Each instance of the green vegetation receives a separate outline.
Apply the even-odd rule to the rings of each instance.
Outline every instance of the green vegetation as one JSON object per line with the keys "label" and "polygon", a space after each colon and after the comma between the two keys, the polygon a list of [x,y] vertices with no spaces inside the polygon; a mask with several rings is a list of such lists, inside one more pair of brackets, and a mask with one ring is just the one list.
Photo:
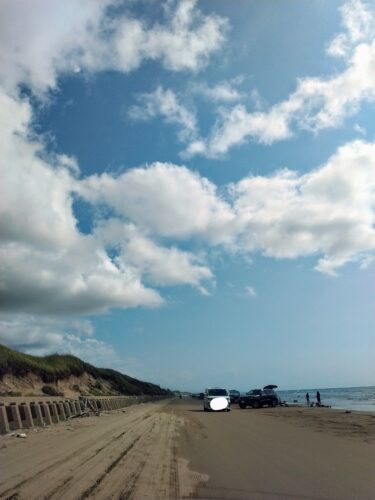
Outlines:
{"label": "green vegetation", "polygon": [[7,392],[0,392],[0,397],[18,397],[22,396],[22,393],[18,391],[9,391]]}
{"label": "green vegetation", "polygon": [[72,375],[78,377],[86,373],[92,376],[96,381],[94,388],[95,392],[99,393],[103,389],[102,382],[105,382],[111,386],[112,393],[127,395],[139,395],[143,394],[152,395],[157,395],[168,394],[168,390],[163,389],[156,385],[138,380],[111,369],[97,368],[87,363],[72,355],[61,355],[57,354],[41,357],[28,355],[14,350],[0,344],[0,380],[4,375],[9,374],[21,378],[28,374],[32,373],[40,377],[45,384],[50,384],[67,378]]}
{"label": "green vegetation", "polygon": [[60,396],[61,394],[55,388],[51,386],[46,385],[42,387],[42,392],[47,395],[52,396]]}

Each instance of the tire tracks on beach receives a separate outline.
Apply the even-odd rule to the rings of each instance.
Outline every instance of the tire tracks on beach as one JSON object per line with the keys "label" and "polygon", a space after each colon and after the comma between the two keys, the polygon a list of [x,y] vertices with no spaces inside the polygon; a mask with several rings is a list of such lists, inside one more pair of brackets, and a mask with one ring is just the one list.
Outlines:
{"label": "tire tracks on beach", "polygon": [[[54,461],[51,464],[51,459],[46,459],[39,463],[38,471],[34,469],[30,475],[6,490],[0,492],[0,498],[9,497],[9,495],[16,494],[15,491],[19,489],[31,481],[37,480],[42,476],[54,469],[76,457],[84,458],[82,455],[82,451],[75,449],[75,450]],[[102,447],[95,450],[91,457],[85,458],[86,463],[91,460],[97,455],[109,447],[120,438],[125,435],[127,431],[124,431],[119,434],[114,436],[113,435],[113,428],[112,429],[99,437],[104,443]],[[84,449],[84,453],[91,453],[88,447],[97,445],[97,437],[96,439],[91,436],[79,446]],[[129,424],[136,421],[138,417],[134,417],[129,423]],[[81,451],[80,455],[78,455],[77,451]],[[48,465],[44,467],[44,463],[48,463]],[[109,439],[109,436],[113,436]]]}
{"label": "tire tracks on beach", "polygon": [[[123,431],[114,435],[114,429],[106,430],[101,434],[93,436],[90,431],[88,439],[80,440],[79,445],[74,447],[73,452],[68,448],[59,459],[51,461],[51,457],[42,460],[29,469],[27,476],[14,484],[17,475],[5,482],[10,485],[0,492],[0,498],[22,498],[41,498],[37,495],[33,496],[33,490],[37,491],[41,486],[40,478],[46,479],[43,494],[43,498],[64,498],[64,492],[72,489],[74,482],[76,487],[84,481],[86,472],[91,468],[107,462],[109,457],[116,451],[128,434],[132,435],[150,418],[151,414],[141,415],[141,419],[137,413],[124,422],[127,428]],[[54,481],[50,489],[48,479],[59,477],[59,485]],[[23,494],[27,489],[28,495]],[[72,498],[79,498],[75,494]],[[98,448],[100,442],[104,443]],[[112,462],[107,468],[111,467]]]}
{"label": "tire tracks on beach", "polygon": [[139,440],[142,436],[138,436],[125,450],[123,450],[120,454],[105,470],[101,476],[86,490],[82,494],[79,498],[79,500],[84,500],[90,497],[108,475],[118,464],[124,457],[135,445]]}
{"label": "tire tracks on beach", "polygon": [[[35,433],[30,432],[27,440],[9,440],[6,447],[0,450],[0,475],[2,475],[1,498],[24,500],[64,500],[68,498],[72,500],[102,499],[133,500],[176,499],[188,497],[195,491],[195,487],[200,483],[201,475],[190,470],[188,461],[181,461],[178,445],[181,431],[189,420],[188,415],[176,411],[166,402],[141,405],[133,408],[126,413],[108,414],[96,419],[74,421]],[[195,432],[198,427],[194,425]]]}

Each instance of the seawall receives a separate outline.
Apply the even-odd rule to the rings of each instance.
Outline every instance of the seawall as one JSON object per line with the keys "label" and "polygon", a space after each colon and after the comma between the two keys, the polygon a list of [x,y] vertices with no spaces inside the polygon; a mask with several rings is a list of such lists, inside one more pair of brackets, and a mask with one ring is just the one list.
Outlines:
{"label": "seawall", "polygon": [[170,396],[155,396],[142,395],[138,396],[98,397],[82,397],[78,399],[69,399],[60,397],[12,398],[2,398],[0,402],[0,434],[5,434],[12,431],[55,424],[65,420],[87,414],[87,415],[94,414],[101,411],[107,411],[118,410],[136,404],[157,401],[162,399],[166,399]]}

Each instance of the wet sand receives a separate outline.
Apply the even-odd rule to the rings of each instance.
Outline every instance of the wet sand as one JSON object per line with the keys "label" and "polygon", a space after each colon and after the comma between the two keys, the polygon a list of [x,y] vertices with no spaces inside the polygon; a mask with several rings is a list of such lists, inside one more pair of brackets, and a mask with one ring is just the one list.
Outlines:
{"label": "wet sand", "polygon": [[234,408],[231,412],[207,413],[202,411],[202,402],[188,399],[167,402],[149,403],[129,408],[124,412],[73,420],[47,428],[27,431],[27,439],[8,436],[0,437],[0,497],[18,499],[82,499],[87,498],[140,499],[209,498],[224,499],[371,499],[375,498],[375,414],[349,413],[322,408],[275,408],[255,410]]}

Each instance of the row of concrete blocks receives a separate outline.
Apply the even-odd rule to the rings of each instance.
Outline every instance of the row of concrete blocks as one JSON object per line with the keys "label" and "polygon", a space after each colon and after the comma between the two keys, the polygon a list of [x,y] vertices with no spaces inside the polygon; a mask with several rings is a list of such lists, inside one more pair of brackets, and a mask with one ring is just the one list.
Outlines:
{"label": "row of concrete blocks", "polygon": [[[16,429],[31,428],[37,426],[46,426],[82,414],[85,408],[85,400],[66,400],[52,401],[48,401],[12,403],[6,405],[0,402],[0,434],[5,434]],[[126,397],[102,398],[88,399],[89,409],[96,411],[109,411],[119,409],[134,404],[161,399],[159,396],[130,396]]]}

